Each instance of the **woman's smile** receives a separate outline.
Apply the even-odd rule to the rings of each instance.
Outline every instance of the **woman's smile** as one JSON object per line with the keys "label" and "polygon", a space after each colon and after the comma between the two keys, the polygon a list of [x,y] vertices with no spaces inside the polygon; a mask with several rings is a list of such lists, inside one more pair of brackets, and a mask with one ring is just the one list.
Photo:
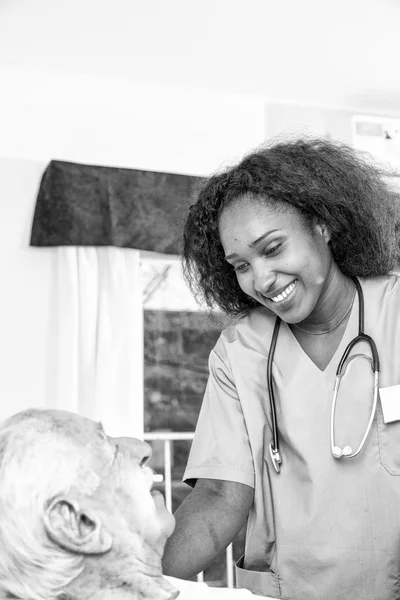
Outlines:
{"label": "woman's smile", "polygon": [[294,294],[296,288],[297,278],[281,291],[272,296],[265,295],[264,298],[271,301],[275,304],[283,305],[287,303],[287,301],[291,300]]}

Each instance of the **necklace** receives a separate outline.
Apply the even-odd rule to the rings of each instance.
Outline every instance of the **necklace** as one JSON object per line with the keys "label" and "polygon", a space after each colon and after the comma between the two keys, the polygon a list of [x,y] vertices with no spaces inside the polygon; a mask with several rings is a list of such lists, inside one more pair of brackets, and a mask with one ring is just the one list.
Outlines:
{"label": "necklace", "polygon": [[353,294],[351,302],[347,310],[342,318],[332,327],[330,329],[318,332],[310,331],[305,329],[301,327],[297,324],[295,322],[294,326],[300,330],[308,334],[313,335],[323,335],[328,333],[336,329],[343,322],[350,312],[351,309],[353,305],[356,293],[356,289],[355,287]]}

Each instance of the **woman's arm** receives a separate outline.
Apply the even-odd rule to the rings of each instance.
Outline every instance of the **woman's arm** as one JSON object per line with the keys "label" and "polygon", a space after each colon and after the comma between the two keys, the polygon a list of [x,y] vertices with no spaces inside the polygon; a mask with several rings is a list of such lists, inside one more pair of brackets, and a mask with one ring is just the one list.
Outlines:
{"label": "woman's arm", "polygon": [[225,549],[238,533],[245,523],[253,501],[254,489],[244,484],[227,481],[208,479],[199,479],[195,487],[183,502],[175,513],[176,521],[176,527],[174,533],[167,542],[163,559],[163,570],[164,574],[183,579],[190,579],[203,570]]}

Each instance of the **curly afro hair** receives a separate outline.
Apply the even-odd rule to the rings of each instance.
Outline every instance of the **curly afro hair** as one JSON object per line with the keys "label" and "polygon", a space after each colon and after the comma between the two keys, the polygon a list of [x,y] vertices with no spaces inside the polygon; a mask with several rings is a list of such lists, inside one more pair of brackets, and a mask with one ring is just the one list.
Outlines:
{"label": "curly afro hair", "polygon": [[387,171],[375,165],[363,155],[347,145],[325,139],[300,139],[264,147],[244,157],[238,164],[212,176],[205,181],[194,204],[190,206],[183,232],[183,265],[184,275],[192,291],[200,301],[205,301],[209,308],[218,306],[229,315],[243,314],[258,304],[240,289],[233,269],[225,260],[218,229],[221,211],[231,202],[246,196],[269,204],[284,203],[300,211],[307,223],[325,222],[331,231],[331,251],[340,271],[349,276],[369,277],[385,274],[398,267],[400,255],[400,198],[386,182]]}

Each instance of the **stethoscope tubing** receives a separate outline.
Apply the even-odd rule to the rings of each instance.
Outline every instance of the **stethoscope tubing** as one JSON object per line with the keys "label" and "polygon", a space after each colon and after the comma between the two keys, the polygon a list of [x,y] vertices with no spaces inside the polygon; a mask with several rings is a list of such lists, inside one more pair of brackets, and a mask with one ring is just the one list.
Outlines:
{"label": "stethoscope tubing", "polygon": [[[374,390],[372,408],[366,429],[359,445],[356,451],[352,452],[352,450],[349,446],[345,446],[342,450],[336,443],[335,434],[335,416],[337,400],[340,385],[341,375],[336,377],[332,402],[331,413],[331,425],[330,429],[331,447],[331,451],[333,456],[338,459],[343,457],[348,458],[355,458],[360,453],[364,446],[372,425],[375,415],[377,406],[379,383],[379,372],[374,370],[374,384],[373,388]],[[370,359],[364,355],[355,355],[349,359],[354,358],[361,357]]]}
{"label": "stethoscope tubing", "polygon": [[[364,446],[373,422],[376,411],[378,397],[380,364],[378,351],[374,340],[368,335],[364,333],[364,299],[361,286],[357,278],[353,277],[352,279],[356,287],[359,304],[359,329],[358,334],[347,346],[340,360],[337,368],[333,394],[331,416],[331,450],[334,457],[339,458],[344,457],[349,458],[353,458],[359,454]],[[362,341],[366,342],[369,346],[372,354],[371,365],[374,375],[374,391],[372,409],[365,432],[360,444],[354,453],[351,448],[346,446],[343,450],[336,445],[335,440],[335,414],[338,394],[341,380],[344,374],[344,369],[352,359],[349,355],[353,348]],[[270,455],[273,466],[276,472],[280,473],[281,465],[282,461],[280,452],[275,399],[273,384],[272,368],[281,321],[280,316],[276,318],[269,351],[267,365],[267,382],[270,404],[272,436],[272,442],[269,447]]]}
{"label": "stethoscope tubing", "polygon": [[272,369],[275,352],[281,321],[280,317],[276,317],[275,323],[267,362],[267,383],[270,402],[270,406],[272,427],[272,434],[273,440],[269,447],[270,455],[274,468],[278,474],[280,470],[281,459],[279,449],[279,443],[277,423],[275,397],[273,387],[273,382]]}

